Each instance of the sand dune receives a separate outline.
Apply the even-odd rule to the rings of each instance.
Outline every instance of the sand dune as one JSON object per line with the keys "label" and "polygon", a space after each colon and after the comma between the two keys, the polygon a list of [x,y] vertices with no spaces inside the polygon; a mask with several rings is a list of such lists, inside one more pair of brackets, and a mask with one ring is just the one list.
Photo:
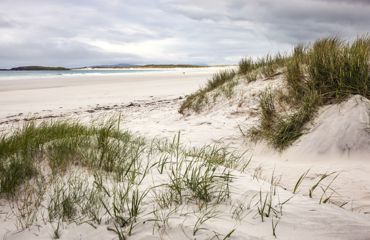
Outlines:
{"label": "sand dune", "polygon": [[370,135],[369,126],[370,101],[358,95],[352,97],[343,103],[326,107],[321,110],[312,127],[308,134],[305,134],[291,151],[298,151],[303,153],[301,154],[311,154],[324,155],[331,154],[336,155],[339,157],[346,157],[350,160],[360,154],[363,159],[364,156],[370,156]]}

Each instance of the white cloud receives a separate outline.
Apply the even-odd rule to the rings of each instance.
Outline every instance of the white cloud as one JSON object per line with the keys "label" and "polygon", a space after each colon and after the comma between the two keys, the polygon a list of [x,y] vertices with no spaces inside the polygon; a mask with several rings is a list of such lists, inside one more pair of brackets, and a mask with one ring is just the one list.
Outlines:
{"label": "white cloud", "polygon": [[184,54],[173,52],[170,51],[176,51],[181,45],[177,39],[173,38],[169,38],[154,40],[150,40],[134,42],[124,43],[115,43],[103,40],[95,39],[89,39],[81,38],[77,40],[88,45],[94,46],[104,52],[118,54],[124,54],[135,55],[140,58],[145,59],[151,59],[155,58],[162,59],[168,58],[171,60],[175,60],[176,57],[184,57]]}

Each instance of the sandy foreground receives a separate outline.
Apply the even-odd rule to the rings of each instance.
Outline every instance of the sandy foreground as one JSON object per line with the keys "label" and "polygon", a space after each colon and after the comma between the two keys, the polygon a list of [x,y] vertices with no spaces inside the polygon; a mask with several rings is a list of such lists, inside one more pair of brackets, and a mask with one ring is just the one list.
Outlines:
{"label": "sandy foreground", "polygon": [[[117,115],[122,115],[122,127],[147,138],[171,138],[180,132],[183,143],[189,146],[202,146],[206,144],[217,144],[239,152],[245,152],[245,161],[252,159],[249,168],[243,173],[235,171],[237,177],[233,184],[233,203],[248,200],[246,193],[268,188],[268,182],[273,174],[279,178],[279,195],[282,201],[292,198],[284,207],[284,211],[277,228],[277,239],[370,239],[370,153],[366,151],[367,143],[364,139],[361,146],[365,149],[355,156],[347,153],[335,150],[328,143],[345,131],[342,127],[347,116],[343,111],[350,113],[350,120],[355,121],[357,116],[355,111],[362,100],[355,98],[344,106],[322,109],[322,117],[317,120],[315,130],[303,137],[301,141],[284,154],[277,153],[262,144],[256,146],[246,141],[243,135],[243,128],[252,125],[257,121],[252,106],[257,107],[257,101],[254,92],[268,85],[274,85],[276,80],[252,83],[250,96],[245,96],[248,108],[241,107],[226,101],[203,113],[184,116],[178,113],[178,109],[185,95],[195,91],[209,79],[220,68],[206,68],[202,69],[188,69],[156,73],[133,73],[117,76],[88,76],[71,78],[6,80],[0,80],[0,129],[5,132],[30,119],[44,120],[72,118],[85,122]],[[276,239],[271,233],[271,219],[263,223],[252,213],[236,224],[229,221],[226,216],[231,211],[226,207],[220,209],[220,217],[205,224],[204,228],[210,228],[216,232],[225,234],[232,229],[237,229],[230,239]],[[0,235],[5,239],[51,239],[50,227],[33,227],[29,230],[17,231],[16,223],[5,203],[0,203]],[[152,234],[153,227],[146,225],[138,226],[131,239],[195,239],[186,232],[191,224],[175,218],[169,229],[164,233],[157,235]],[[63,231],[61,239],[115,239],[115,235],[106,231],[104,225],[94,229],[88,224],[67,226]],[[308,189],[314,185],[316,177],[332,171],[339,174],[331,186],[333,194],[333,203],[319,204],[320,194],[312,198],[308,198]],[[309,173],[298,194],[293,195],[292,190],[300,175],[310,169]],[[330,129],[324,124],[336,119],[337,128]],[[211,239],[210,234],[199,235],[196,239]],[[348,140],[348,136],[344,134],[339,142]],[[354,134],[357,138],[354,142],[364,136]],[[323,139],[322,143],[316,140]]]}

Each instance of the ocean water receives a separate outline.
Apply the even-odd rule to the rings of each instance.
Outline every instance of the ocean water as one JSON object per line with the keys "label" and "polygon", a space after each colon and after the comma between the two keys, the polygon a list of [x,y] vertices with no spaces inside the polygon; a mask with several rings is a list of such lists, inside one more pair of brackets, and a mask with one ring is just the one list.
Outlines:
{"label": "ocean water", "polygon": [[15,79],[36,78],[59,77],[77,76],[92,75],[113,75],[126,74],[134,73],[157,72],[162,72],[165,70],[154,70],[132,69],[111,69],[113,70],[107,69],[102,70],[96,69],[90,70],[79,70],[57,71],[4,71],[0,71],[0,79]]}

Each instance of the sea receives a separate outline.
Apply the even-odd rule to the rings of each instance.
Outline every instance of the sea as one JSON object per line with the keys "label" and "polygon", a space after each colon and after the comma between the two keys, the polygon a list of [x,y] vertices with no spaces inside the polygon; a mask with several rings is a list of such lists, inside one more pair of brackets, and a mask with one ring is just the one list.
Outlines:
{"label": "sea", "polygon": [[152,72],[162,72],[165,70],[141,69],[81,69],[75,70],[63,70],[35,71],[0,71],[0,79],[19,79],[38,78],[61,77],[77,76],[92,75],[117,75],[124,74]]}

